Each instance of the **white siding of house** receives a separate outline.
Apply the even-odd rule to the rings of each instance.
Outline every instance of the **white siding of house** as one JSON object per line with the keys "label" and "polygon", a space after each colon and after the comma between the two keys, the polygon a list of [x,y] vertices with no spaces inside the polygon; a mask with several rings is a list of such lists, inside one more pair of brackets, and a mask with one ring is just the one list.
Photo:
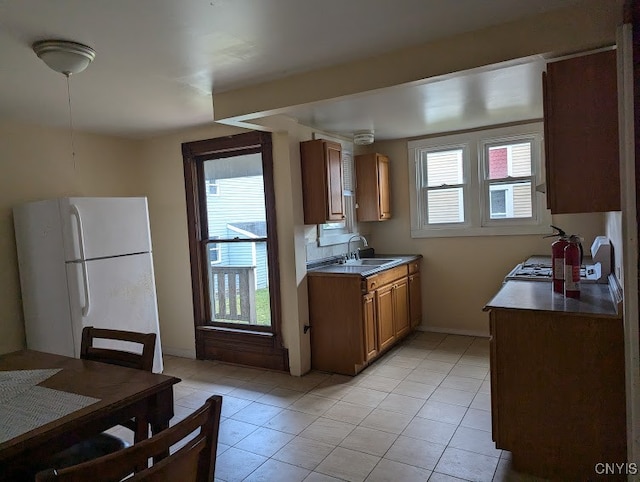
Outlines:
{"label": "white siding of house", "polygon": [[[207,195],[207,204],[208,228],[209,236],[224,239],[232,239],[236,237],[249,240],[250,238],[233,229],[229,229],[229,225],[251,222],[266,222],[264,195],[264,186],[262,176],[247,176],[243,177],[212,180],[218,185],[218,195]],[[267,256],[265,243],[220,243],[220,262],[217,266],[256,266],[256,284],[258,289],[268,286]]]}
{"label": "white siding of house", "polygon": [[264,186],[262,176],[251,176],[247,177],[233,178],[215,180],[218,185],[218,196],[207,195],[207,208],[209,235],[224,238],[227,234],[227,224],[240,223],[266,220],[264,196]]}
{"label": "white siding of house", "polygon": [[464,222],[463,201],[462,188],[454,188],[456,189],[437,190],[429,191],[427,200],[428,214],[428,223],[431,224]]}
{"label": "white siding of house", "polygon": [[515,184],[513,188],[513,199],[514,217],[532,217],[531,185],[528,183]]}
{"label": "white siding of house", "polygon": [[463,183],[462,149],[456,149],[447,151],[435,152],[428,152],[427,157],[426,168],[427,178],[422,184],[431,187],[446,184],[454,185]]}
{"label": "white siding of house", "polygon": [[[462,148],[437,152],[428,152],[426,162],[423,171],[427,173],[423,181],[423,186],[435,187],[443,184],[454,185],[459,185],[463,183],[463,169]],[[455,223],[464,221],[463,200],[463,193],[462,188],[427,190],[427,218],[429,224]]]}
{"label": "white siding of house", "polygon": [[530,143],[523,143],[521,144],[516,144],[511,146],[511,177],[530,176],[531,174],[531,147]]}

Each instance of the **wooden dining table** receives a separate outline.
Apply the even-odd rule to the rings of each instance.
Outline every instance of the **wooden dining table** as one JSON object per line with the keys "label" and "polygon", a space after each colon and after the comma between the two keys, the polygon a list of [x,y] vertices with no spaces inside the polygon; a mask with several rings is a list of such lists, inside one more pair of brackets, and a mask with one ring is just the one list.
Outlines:
{"label": "wooden dining table", "polygon": [[[173,385],[179,382],[179,378],[114,365],[28,350],[0,355],[0,372],[27,373],[17,371],[28,370],[59,369],[56,373],[37,384],[37,386],[90,398],[87,406],[4,441],[0,442],[0,481],[8,481],[24,467],[43,459],[80,441],[99,433],[132,418],[136,418],[139,426],[149,424],[152,434],[167,428],[174,414],[173,399]],[[20,410],[28,412],[31,408],[27,402]],[[0,424],[8,422],[0,420]]]}

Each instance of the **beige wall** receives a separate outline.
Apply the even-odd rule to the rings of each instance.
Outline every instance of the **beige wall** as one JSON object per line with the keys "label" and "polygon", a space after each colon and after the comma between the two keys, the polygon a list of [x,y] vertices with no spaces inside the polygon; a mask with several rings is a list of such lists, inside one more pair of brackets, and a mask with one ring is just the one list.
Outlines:
{"label": "beige wall", "polygon": [[[500,236],[414,239],[410,237],[409,182],[407,140],[379,142],[369,148],[390,157],[392,220],[370,224],[371,233],[370,240],[377,253],[402,254],[420,254],[424,256],[422,267],[423,322],[422,329],[442,331],[453,333],[488,335],[488,315],[482,311],[483,306],[496,294],[505,275],[519,262],[534,254],[550,254],[551,239],[544,239],[540,236]],[[604,234],[604,214],[582,214],[554,216],[552,220],[568,232],[582,235],[585,240],[584,245],[587,250],[596,235]]]}
{"label": "beige wall", "polygon": [[71,156],[69,131],[2,122],[0,128],[0,254],[0,354],[25,348],[24,330],[15,242],[11,209],[16,204],[36,200],[68,196],[100,196],[141,195],[142,172],[138,170],[136,159],[139,146],[136,142],[96,135],[75,133],[75,166]]}

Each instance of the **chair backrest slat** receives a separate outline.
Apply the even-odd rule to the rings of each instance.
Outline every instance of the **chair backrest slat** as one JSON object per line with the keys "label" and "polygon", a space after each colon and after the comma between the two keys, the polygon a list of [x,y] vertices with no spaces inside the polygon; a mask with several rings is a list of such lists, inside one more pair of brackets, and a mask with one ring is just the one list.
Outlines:
{"label": "chair backrest slat", "polygon": [[[142,333],[120,330],[105,329],[90,327],[84,327],[82,334],[81,349],[80,358],[95,361],[139,369],[152,372],[156,338],[156,333]],[[95,339],[102,340],[123,341],[142,345],[142,352],[138,353],[110,348],[94,347],[94,341]]]}
{"label": "chair backrest slat", "polygon": [[[36,482],[80,482],[88,480],[95,482],[112,482],[119,481],[130,475],[138,467],[147,466],[148,460],[164,452],[177,443],[187,439],[183,447],[149,467],[136,473],[126,481],[139,481],[152,482],[174,480],[189,482],[212,482],[215,469],[215,461],[221,413],[222,397],[217,394],[209,398],[202,407],[172,427],[164,430],[152,437],[127,448],[87,462],[55,471],[52,470],[41,472],[36,476]],[[195,430],[199,430],[195,437],[190,436]]]}

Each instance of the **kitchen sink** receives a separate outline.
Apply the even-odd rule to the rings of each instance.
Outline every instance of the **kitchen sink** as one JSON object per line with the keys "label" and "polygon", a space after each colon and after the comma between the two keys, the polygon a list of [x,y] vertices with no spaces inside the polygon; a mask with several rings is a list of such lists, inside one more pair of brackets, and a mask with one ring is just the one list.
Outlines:
{"label": "kitchen sink", "polygon": [[370,258],[366,258],[364,259],[352,260],[348,260],[345,265],[358,266],[379,266],[396,261],[395,259]]}

